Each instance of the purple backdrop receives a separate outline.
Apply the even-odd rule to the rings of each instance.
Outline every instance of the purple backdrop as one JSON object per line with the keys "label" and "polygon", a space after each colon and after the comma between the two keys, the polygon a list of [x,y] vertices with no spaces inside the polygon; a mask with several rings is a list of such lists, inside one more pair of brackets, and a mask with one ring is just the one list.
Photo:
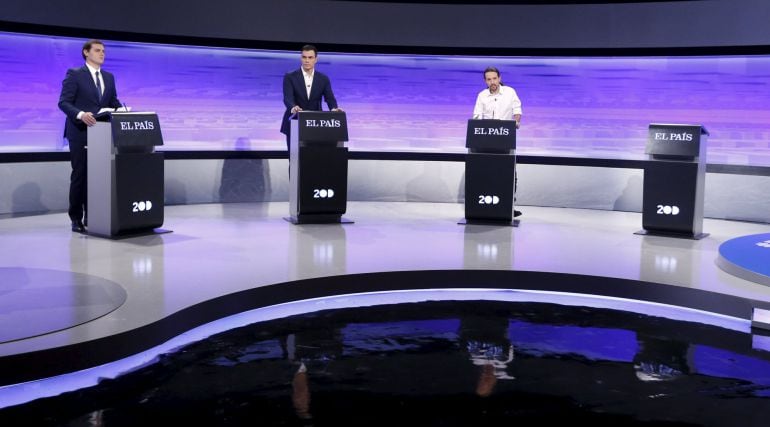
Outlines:
{"label": "purple backdrop", "polygon": [[[770,165],[770,56],[648,57],[488,57],[408,55],[342,54],[321,52],[317,68],[331,77],[337,99],[348,115],[351,150],[366,151],[464,152],[465,126],[477,94],[483,87],[481,70],[491,64],[501,69],[504,82],[515,87],[523,102],[524,115],[518,143],[518,154],[605,158],[642,159],[649,122],[703,124],[709,131],[707,162],[743,165]],[[299,52],[212,48],[107,41],[105,69],[116,74],[119,98],[133,109],[158,112],[167,150],[257,150],[284,149],[284,138],[278,131],[283,110],[281,90],[282,74],[299,66]],[[81,39],[0,33],[0,150],[19,152],[66,150],[62,135],[64,116],[56,106],[65,69],[81,65]]]}

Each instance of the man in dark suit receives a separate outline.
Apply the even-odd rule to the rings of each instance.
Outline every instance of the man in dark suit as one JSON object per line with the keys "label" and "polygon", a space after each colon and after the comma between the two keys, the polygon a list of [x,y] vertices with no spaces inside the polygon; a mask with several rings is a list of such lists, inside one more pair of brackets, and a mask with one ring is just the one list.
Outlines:
{"label": "man in dark suit", "polygon": [[325,75],[315,70],[318,52],[317,48],[312,45],[304,45],[301,52],[301,68],[285,74],[283,81],[283,100],[286,107],[281,126],[281,133],[285,134],[288,148],[290,143],[290,116],[300,111],[322,111],[321,103],[323,98],[327,104],[328,108],[333,111],[343,111],[338,106],[332,90],[329,78]]}
{"label": "man in dark suit", "polygon": [[85,232],[84,217],[87,222],[87,154],[86,150],[87,140],[87,128],[96,124],[95,115],[103,108],[117,108],[122,106],[117,97],[114,75],[101,69],[105,56],[105,48],[103,42],[96,40],[90,40],[83,45],[81,53],[86,62],[84,66],[69,69],[63,82],[58,106],[66,115],[64,135],[68,141],[70,150],[72,170],[70,180],[69,203],[69,214],[73,232]]}

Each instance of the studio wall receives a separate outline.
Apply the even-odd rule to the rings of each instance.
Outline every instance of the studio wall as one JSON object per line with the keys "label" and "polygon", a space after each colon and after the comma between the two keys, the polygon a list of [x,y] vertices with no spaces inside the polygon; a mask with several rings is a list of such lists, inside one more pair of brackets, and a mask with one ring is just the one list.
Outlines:
{"label": "studio wall", "polygon": [[525,48],[534,49],[658,48],[665,47],[689,48],[770,45],[770,3],[763,0],[705,0],[588,4],[485,5],[472,2],[468,4],[421,4],[319,0],[221,0],[217,2],[202,0],[166,1],[137,0],[130,2],[70,0],[66,2],[31,0],[5,0],[0,11],[0,21],[41,25],[71,27],[90,30],[205,38],[297,43],[308,42],[357,46],[482,48],[497,49]]}

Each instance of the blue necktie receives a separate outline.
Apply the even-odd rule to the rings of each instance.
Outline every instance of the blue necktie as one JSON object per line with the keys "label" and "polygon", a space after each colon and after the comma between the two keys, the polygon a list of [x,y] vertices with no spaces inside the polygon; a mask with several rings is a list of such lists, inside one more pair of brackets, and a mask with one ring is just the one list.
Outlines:
{"label": "blue necktie", "polygon": [[102,88],[99,76],[99,71],[97,71],[95,72],[96,80],[96,84],[98,96],[99,101],[101,101],[102,93]]}

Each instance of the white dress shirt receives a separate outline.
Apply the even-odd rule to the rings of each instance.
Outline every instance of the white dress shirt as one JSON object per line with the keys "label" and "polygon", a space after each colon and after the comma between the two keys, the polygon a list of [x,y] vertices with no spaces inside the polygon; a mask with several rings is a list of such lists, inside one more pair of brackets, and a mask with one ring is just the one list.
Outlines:
{"label": "white dress shirt", "polygon": [[93,80],[94,80],[95,85],[97,84],[96,80],[97,78],[95,73],[99,72],[98,77],[99,81],[97,86],[101,88],[101,95],[103,95],[104,89],[104,81],[100,69],[93,68],[90,64],[86,63],[86,65],[90,72]]}
{"label": "white dress shirt", "polygon": [[501,85],[497,93],[492,94],[489,89],[482,90],[478,95],[473,113],[473,119],[495,119],[512,120],[513,115],[522,115],[521,102],[515,90],[511,87]]}
{"label": "white dress shirt", "polygon": [[[101,88],[101,96],[104,92],[104,82],[101,71],[91,66],[90,64],[86,63],[87,68],[88,68],[93,80],[95,85],[97,85],[97,72],[99,72],[98,77],[99,81],[97,86]],[[80,120],[85,112],[81,110],[76,116],[77,119]]]}
{"label": "white dress shirt", "polygon": [[312,86],[313,78],[314,74],[314,70],[311,70],[311,72],[307,72],[306,73],[304,69],[302,71],[304,78],[306,89],[306,91],[308,99],[310,98],[310,94]]}

